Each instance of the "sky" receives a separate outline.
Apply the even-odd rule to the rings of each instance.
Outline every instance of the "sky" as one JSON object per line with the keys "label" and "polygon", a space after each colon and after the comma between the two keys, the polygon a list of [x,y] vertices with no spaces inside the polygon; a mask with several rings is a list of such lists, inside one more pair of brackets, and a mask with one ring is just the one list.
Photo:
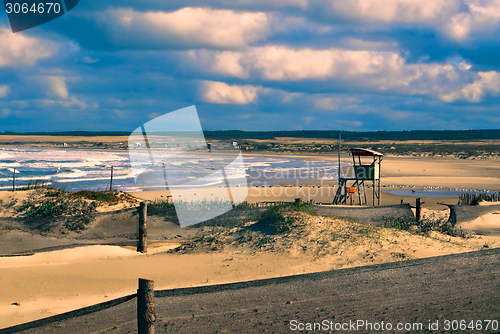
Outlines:
{"label": "sky", "polygon": [[132,131],[142,124],[163,114],[192,105],[196,106],[204,130],[238,129],[243,130],[339,130],[500,129],[499,101],[500,83],[500,0],[383,0],[171,0],[82,0],[74,9],[58,19],[20,33],[12,33],[6,12],[0,13],[0,130],[21,132],[81,130],[96,131]]}

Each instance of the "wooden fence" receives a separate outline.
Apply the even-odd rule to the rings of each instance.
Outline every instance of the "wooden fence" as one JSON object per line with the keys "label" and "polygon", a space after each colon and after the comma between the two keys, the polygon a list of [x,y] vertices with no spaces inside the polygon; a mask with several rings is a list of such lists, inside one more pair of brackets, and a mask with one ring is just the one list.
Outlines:
{"label": "wooden fence", "polygon": [[476,205],[480,202],[482,201],[493,202],[498,202],[499,200],[500,192],[498,193],[494,193],[490,195],[486,193],[476,194],[467,194],[469,193],[459,195],[459,198],[458,205]]}

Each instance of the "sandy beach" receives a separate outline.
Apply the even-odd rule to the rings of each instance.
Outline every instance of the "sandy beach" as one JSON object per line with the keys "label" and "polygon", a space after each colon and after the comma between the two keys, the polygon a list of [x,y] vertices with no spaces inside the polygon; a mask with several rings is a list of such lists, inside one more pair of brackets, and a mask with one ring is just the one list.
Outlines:
{"label": "sandy beach", "polygon": [[[394,195],[384,192],[389,190],[412,189],[417,190],[453,190],[468,189],[500,191],[500,166],[499,162],[467,160],[452,158],[410,157],[400,157],[390,156],[383,159],[381,169],[381,180],[382,192],[381,205],[388,205],[399,204],[402,200],[406,203],[415,204],[415,197]],[[292,201],[299,197],[306,201],[312,199],[320,203],[331,203],[336,191],[337,181],[318,181],[301,184],[301,186],[284,182],[280,186],[266,187],[249,187],[248,192],[247,202],[278,201]],[[456,204],[458,200],[456,197],[425,197],[426,208],[435,209],[444,209],[436,203]],[[150,191],[134,193],[140,199],[151,200],[165,198],[170,195],[170,191]],[[181,195],[183,191],[186,197],[191,196],[195,193],[201,197],[210,198],[216,189],[205,188],[205,189],[192,189],[180,190]],[[287,155],[286,157],[298,157],[308,160],[322,160],[336,162],[337,158],[333,156],[293,155]],[[341,162],[352,163],[352,158],[343,157]],[[371,189],[368,189],[368,194],[371,195]],[[371,204],[370,196],[368,196],[369,204]]]}
{"label": "sandy beach", "polygon": [[[238,235],[230,230],[218,234],[224,246],[214,248],[207,244],[172,252],[167,251],[187,242],[200,233],[214,233],[212,229],[195,228],[183,229],[176,225],[165,221],[164,217],[147,217],[151,243],[148,254],[137,254],[132,238],[137,228],[133,209],[140,200],[166,200],[170,192],[153,192],[132,193],[138,201],[120,205],[99,207],[100,216],[83,231],[59,233],[57,225],[53,230],[41,233],[21,228],[15,220],[9,221],[34,191],[17,192],[0,192],[2,255],[33,249],[51,250],[31,255],[12,257],[0,257],[0,281],[4,287],[0,292],[0,328],[6,327],[42,318],[134,293],[138,277],[154,280],[157,289],[215,284],[313,272],[471,251],[500,246],[500,214],[493,212],[469,222],[461,224],[463,228],[479,232],[469,238],[455,237],[436,232],[426,236],[391,228],[365,225],[351,221],[304,214],[298,218],[302,223],[301,232],[273,237],[272,246],[258,247],[251,243],[236,242]],[[500,190],[500,166],[496,162],[461,160],[449,158],[417,158],[385,157],[382,166],[382,190],[398,189],[477,189]],[[264,188],[249,187],[247,202],[278,201],[292,201],[296,198],[313,199],[319,203],[331,203],[333,183],[300,185],[283,185]],[[423,215],[446,215],[449,209],[436,203],[457,204],[457,197],[424,198]],[[405,203],[414,204],[415,198],[410,196],[399,196],[382,193],[382,205]],[[196,191],[197,196],[209,198],[216,188],[184,189],[186,196]],[[65,245],[71,241],[72,246],[69,250]],[[98,246],[107,243],[116,245]]]}

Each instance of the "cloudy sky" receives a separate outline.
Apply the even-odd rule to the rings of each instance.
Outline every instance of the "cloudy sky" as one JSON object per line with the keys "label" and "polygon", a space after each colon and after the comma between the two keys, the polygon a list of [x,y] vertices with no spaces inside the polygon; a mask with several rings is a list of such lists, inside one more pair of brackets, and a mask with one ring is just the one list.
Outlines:
{"label": "cloudy sky", "polygon": [[143,123],[162,114],[196,104],[204,129],[240,129],[244,130],[307,129],[382,130],[500,128],[499,98],[500,86],[500,0],[348,0],[171,0],[82,0],[71,12],[51,22],[20,33],[12,33],[6,13],[0,14],[0,131],[133,130]]}

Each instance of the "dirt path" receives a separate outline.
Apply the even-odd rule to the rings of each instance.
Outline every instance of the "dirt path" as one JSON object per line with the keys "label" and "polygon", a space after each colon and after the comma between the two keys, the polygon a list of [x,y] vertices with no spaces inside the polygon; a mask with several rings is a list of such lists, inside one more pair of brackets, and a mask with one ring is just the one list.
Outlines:
{"label": "dirt path", "polygon": [[[429,321],[440,326],[431,333],[447,332],[445,320],[465,320],[467,324],[481,320],[483,327],[481,333],[493,333],[499,330],[491,327],[498,326],[500,311],[498,281],[500,273],[500,248],[476,252],[370,266],[251,282],[214,288],[209,294],[205,288],[180,289],[173,291],[156,292],[156,333],[214,333],[219,332],[242,333],[290,333],[293,325],[326,321],[330,324],[355,322],[361,320],[376,324],[391,324],[394,329],[385,332],[392,333],[398,324],[422,324],[422,329],[414,327],[410,330],[396,331],[400,333],[429,333]],[[39,323],[42,327],[29,330],[22,333],[136,333],[136,298],[118,306],[94,313],[54,323]],[[356,327],[358,333],[374,332],[364,327]],[[486,319],[498,322],[486,330]],[[478,330],[466,329],[460,333],[474,333]],[[1,334],[10,332],[6,330],[0,330]]]}

